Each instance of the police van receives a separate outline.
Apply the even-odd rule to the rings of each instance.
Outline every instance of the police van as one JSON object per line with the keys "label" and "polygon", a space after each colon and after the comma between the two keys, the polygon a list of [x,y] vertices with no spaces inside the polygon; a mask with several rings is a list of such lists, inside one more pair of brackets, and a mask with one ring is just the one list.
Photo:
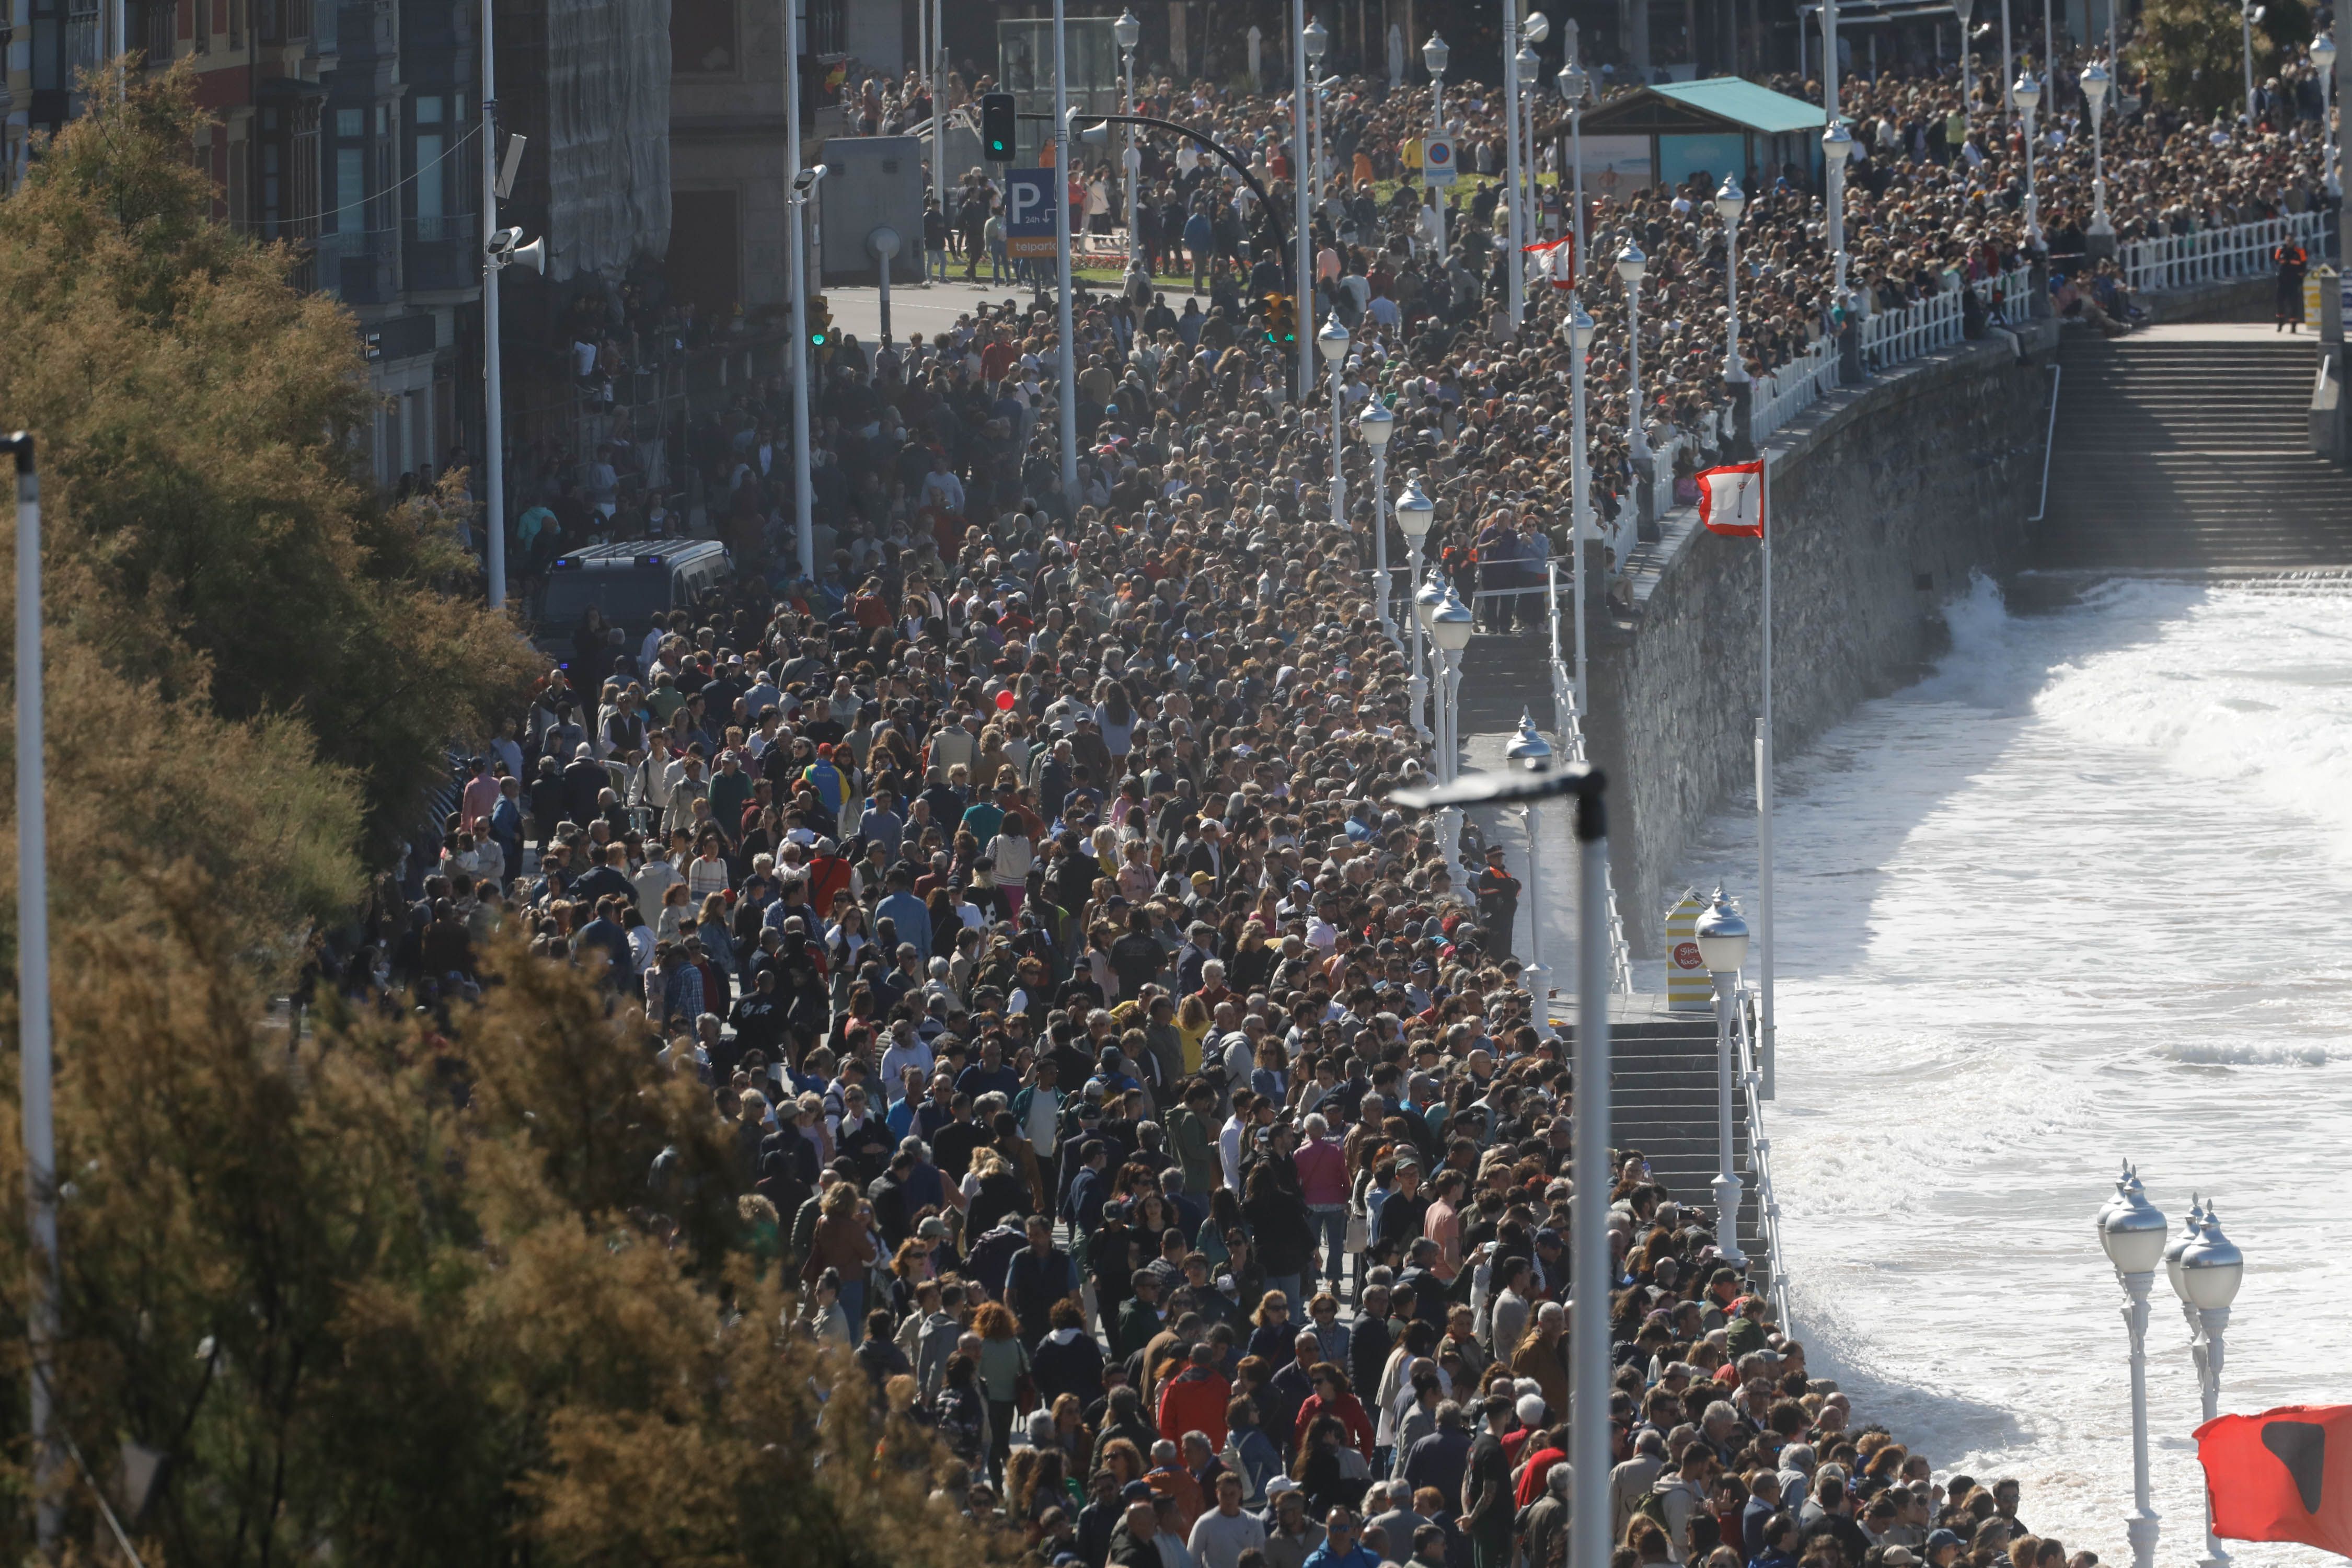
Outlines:
{"label": "police van", "polygon": [[551,563],[535,621],[534,646],[570,663],[583,651],[580,639],[589,609],[599,612],[613,651],[635,652],[656,616],[692,607],[730,576],[730,562],[723,544],[710,540],[652,539],[596,544],[564,553]]}

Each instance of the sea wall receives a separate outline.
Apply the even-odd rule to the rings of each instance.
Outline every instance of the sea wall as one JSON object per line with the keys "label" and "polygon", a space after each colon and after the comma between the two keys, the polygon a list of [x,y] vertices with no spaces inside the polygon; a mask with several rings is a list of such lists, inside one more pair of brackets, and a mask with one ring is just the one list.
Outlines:
{"label": "sea wall", "polygon": [[[1938,608],[1979,570],[1996,573],[2020,563],[2039,501],[2056,336],[2053,323],[2036,321],[1900,367],[1832,395],[1767,441],[1773,529],[1774,729],[1777,752],[1786,758],[1865,699],[1915,679],[1943,632]],[[1661,539],[1630,552],[1624,584],[1596,622],[1589,741],[1609,779],[1612,859],[1628,939],[1637,957],[1659,954],[1668,877],[1696,826],[1728,796],[1750,795],[1759,698],[1760,551],[1756,542],[1711,535],[1686,508],[1664,518]]]}

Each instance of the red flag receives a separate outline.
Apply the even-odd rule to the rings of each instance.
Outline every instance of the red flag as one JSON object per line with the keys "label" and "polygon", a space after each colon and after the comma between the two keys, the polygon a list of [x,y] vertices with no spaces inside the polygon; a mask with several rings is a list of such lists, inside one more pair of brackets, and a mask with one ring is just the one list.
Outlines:
{"label": "red flag", "polygon": [[1563,289],[1576,287],[1574,235],[1570,233],[1555,241],[1536,243],[1523,247],[1523,253],[1539,256],[1541,265],[1554,288]]}
{"label": "red flag", "polygon": [[1765,525],[1763,495],[1764,464],[1761,460],[1713,468],[1698,472],[1700,521],[1710,531],[1727,536],[1763,538]]}
{"label": "red flag", "polygon": [[2300,1542],[2352,1557],[2352,1405],[2290,1405],[2254,1415],[2226,1415],[2201,1426],[2194,1433],[2205,1473],[2215,1535],[2231,1539]]}

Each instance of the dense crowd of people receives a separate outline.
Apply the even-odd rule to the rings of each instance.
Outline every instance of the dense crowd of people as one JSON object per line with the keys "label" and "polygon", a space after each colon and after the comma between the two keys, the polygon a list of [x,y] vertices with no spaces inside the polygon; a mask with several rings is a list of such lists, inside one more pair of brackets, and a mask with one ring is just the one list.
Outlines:
{"label": "dense crowd of people", "polygon": [[[793,1290],[793,1323],[845,1357],[835,1399],[867,1401],[877,1422],[874,1463],[928,1472],[940,1499],[1048,1568],[1480,1568],[1565,1563],[1573,1075],[1508,950],[1518,889],[1494,852],[1449,866],[1433,823],[1385,804],[1428,760],[1402,698],[1400,655],[1370,620],[1351,541],[1270,511],[1236,537],[1180,502],[1159,528],[1019,510],[968,531],[948,567],[887,546],[840,610],[741,583],[618,647],[600,635],[548,674],[528,714],[466,767],[446,837],[411,890],[385,879],[348,990],[404,984],[425,1008],[476,985],[481,944],[503,931],[598,977],[632,1033],[732,1128],[742,1254]],[[1777,1568],[2081,1568],[2093,1558],[2028,1532],[2013,1485],[1948,1474],[1852,1410],[1722,1253],[1706,1218],[1626,1148],[1612,1152],[1611,1279],[1587,1299],[1611,1321],[1613,1563]],[[656,1163],[646,1211],[685,1176]]]}
{"label": "dense crowd of people", "polygon": [[[1196,126],[1244,159],[1271,202],[1189,141],[1143,135],[1136,237],[1150,275],[1081,289],[1076,326],[1081,458],[1076,491],[1065,494],[1058,459],[1054,318],[1042,295],[978,310],[950,331],[877,342],[837,335],[819,355],[814,462],[821,518],[816,591],[831,609],[856,593],[881,542],[954,561],[964,528],[1030,503],[1067,530],[1087,508],[1117,527],[1194,508],[1254,521],[1268,506],[1293,523],[1329,507],[1320,388],[1298,417],[1295,346],[1278,342],[1265,298],[1286,289],[1286,249],[1273,243],[1291,215],[1288,101],[1161,79],[1139,83],[1139,108]],[[1516,336],[1499,331],[1507,266],[1496,184],[1470,180],[1439,193],[1414,177],[1432,95],[1353,79],[1326,97],[1323,200],[1314,213],[1315,286],[1297,331],[1336,316],[1351,332],[1348,405],[1378,395],[1400,416],[1391,468],[1418,468],[1442,508],[1433,543],[1465,585],[1528,586],[1569,542],[1568,354],[1559,339],[1569,293],[1531,277],[1529,320]],[[1848,78],[1839,98],[1855,142],[1844,195],[1848,294],[1840,297],[1817,171],[1752,172],[1738,234],[1740,363],[1760,379],[1879,312],[1959,289],[1971,332],[2002,309],[1989,281],[2030,262],[2022,118],[2004,112],[1998,71],[1979,72],[1965,113],[1955,71]],[[1596,523],[1612,554],[1622,553],[1649,465],[1633,451],[1675,452],[1669,505],[1737,438],[1725,376],[1727,233],[1712,200],[1724,172],[1698,171],[1677,185],[1608,197],[1590,192],[1579,299],[1592,319],[1587,434]],[[526,564],[586,539],[688,531],[719,535],[781,583],[798,567],[790,542],[789,387],[772,378],[667,431],[663,453],[592,453],[574,479],[546,462]],[[2262,88],[2255,122],[2202,121],[2167,105],[2128,71],[2109,97],[2102,132],[2107,208],[2118,241],[2195,234],[2328,205],[2309,67],[2289,65]],[[2127,331],[2139,312],[2120,267],[2093,246],[2093,145],[2074,56],[2056,68],[2035,123],[2034,188],[2054,310],[2105,332]],[[950,275],[1005,279],[1001,189],[974,169],[933,209],[925,245]],[[1466,171],[1501,168],[1498,94],[1468,81],[1444,94]],[[1072,202],[1084,227],[1122,224],[1127,204],[1107,160],[1074,171]],[[1643,251],[1640,409],[1632,406],[1625,290],[1609,264],[1630,240]],[[928,114],[919,82],[845,88],[887,127]],[[1565,226],[1549,133],[1538,137],[1544,235]],[[1349,528],[1370,529],[1372,500],[1360,447],[1349,457]],[[1777,89],[1819,102],[1820,82],[1773,79]],[[631,472],[673,475],[666,497],[627,479]]]}
{"label": "dense crowd of people", "polygon": [[[596,973],[645,1044],[733,1126],[744,1252],[793,1288],[802,1331],[838,1343],[883,1433],[875,1462],[930,1470],[940,1495],[1053,1568],[1501,1568],[1565,1563],[1571,1072],[1511,949],[1518,888],[1500,855],[1388,801],[1433,765],[1399,643],[1382,628],[1367,453],[1347,442],[1346,517],[1332,515],[1328,397],[1301,403],[1266,310],[1284,265],[1251,187],[1182,146],[1145,143],[1142,247],[1197,293],[1137,275],[1076,300],[1077,488],[1061,475],[1052,310],[1010,299],[936,334],[828,343],[814,367],[814,574],[803,576],[790,530],[789,387],[753,383],[698,416],[666,458],[695,499],[654,525],[727,538],[740,570],[719,594],[642,623],[541,628],[556,655],[530,707],[465,768],[444,836],[379,888],[352,989],[411,984],[425,1005],[474,986],[482,945],[501,931]],[[1695,1207],[1612,1150],[1612,1278],[1581,1303],[1612,1325],[1612,1568],[2080,1568],[2096,1560],[2029,1531],[2013,1484],[1945,1473],[1822,1384]],[[1493,187],[1454,190],[1441,229],[1412,165],[1429,94],[1351,81],[1334,95],[1312,309],[1348,326],[1347,412],[1382,398],[1398,416],[1388,465],[1436,500],[1433,557],[1467,587],[1524,586],[1565,545],[1570,290],[1537,278],[1524,330],[1496,331],[1505,268]],[[1836,298],[1823,203],[1801,169],[1755,181],[1739,232],[1741,355],[1758,377],[1880,310],[2011,270],[2028,255],[2022,142],[1988,82],[1964,114],[1957,82],[1892,75],[1843,87],[1858,149],[1844,209],[1854,298]],[[1622,290],[1606,266],[1584,267],[1595,505],[1606,522],[1630,504],[1630,426],[1696,465],[1723,446],[1726,237],[1710,173],[1591,205],[1589,256],[1645,252],[1642,407],[1629,405]],[[2105,121],[2107,207],[2122,237],[2196,232],[2323,202],[2315,128],[2293,78],[2269,96],[2278,123],[2192,123],[2132,83]],[[2061,310],[2127,330],[2129,294],[2088,252],[2089,142],[2064,69],[2040,121],[2036,191]],[[1160,82],[1148,103],[1235,146],[1285,216],[1291,175],[1283,102]],[[646,524],[648,508],[566,489],[527,552]],[[995,214],[984,175],[959,182],[926,245],[983,265]],[[1475,168],[1496,162],[1490,94],[1450,89]],[[877,129],[909,110],[895,92],[873,100]]]}

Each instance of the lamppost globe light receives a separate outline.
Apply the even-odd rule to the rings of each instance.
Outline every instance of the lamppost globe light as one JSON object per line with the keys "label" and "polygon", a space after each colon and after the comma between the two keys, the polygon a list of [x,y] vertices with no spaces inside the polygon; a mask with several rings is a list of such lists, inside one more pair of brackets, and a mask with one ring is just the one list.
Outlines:
{"label": "lamppost globe light", "polygon": [[2179,1298],[2185,1302],[2189,1300],[2181,1269],[2181,1258],[2187,1248],[2200,1239],[2204,1213],[2201,1204],[2193,1194],[2191,1206],[2188,1212],[2182,1231],[2175,1235],[2162,1253],[2161,1259],[2169,1285]]}
{"label": "lamppost globe light", "polygon": [[1376,453],[1384,449],[1392,436],[1395,420],[1393,414],[1383,405],[1375,400],[1369,403],[1358,419],[1359,435],[1369,448]]}
{"label": "lamppost globe light", "polygon": [[2022,72],[2012,86],[2012,98],[2021,110],[2031,111],[2038,107],[2042,90],[2040,83],[2031,72]]}
{"label": "lamppost globe light", "polygon": [[1737,973],[1744,967],[1750,942],[1749,926],[1732,906],[1720,886],[1714,895],[1712,907],[1700,915],[1695,932],[1703,964],[1710,973],[1725,974]]}
{"label": "lamppost globe light", "polygon": [[1308,23],[1302,33],[1302,43],[1307,58],[1311,62],[1318,62],[1328,49],[1329,33],[1321,22],[1318,16]]}
{"label": "lamppost globe light", "polygon": [[1335,314],[1328,317],[1316,335],[1316,341],[1327,363],[1336,363],[1344,359],[1351,341],[1349,333]]}
{"label": "lamppost globe light", "polygon": [[1540,58],[1533,47],[1524,43],[1515,58],[1518,69],[1518,79],[1522,85],[1532,87],[1538,79],[1540,67]]}
{"label": "lamppost globe light", "polygon": [[2084,69],[2079,78],[2079,85],[2083,94],[2095,114],[2099,111],[2112,83],[2111,76],[2100,63],[2094,61]]}
{"label": "lamppost globe light", "polygon": [[1563,65],[1555,79],[1557,88],[1563,100],[1572,105],[1580,104],[1586,94],[1587,74],[1571,59]]}
{"label": "lamppost globe light", "polygon": [[1565,324],[1564,331],[1572,350],[1580,354],[1588,350],[1596,329],[1593,320],[1579,304]]}
{"label": "lamppost globe light", "polygon": [[2323,74],[2332,72],[2336,58],[2336,49],[2330,34],[2323,34],[2315,39],[2309,47],[2309,58],[2315,69]]}
{"label": "lamppost globe light", "polygon": [[1628,284],[1638,284],[1646,274],[1646,258],[1633,239],[1629,237],[1616,258],[1614,265],[1619,276]]}
{"label": "lamppost globe light", "polygon": [[2241,1249],[2221,1233],[2216,1213],[2209,1205],[2203,1222],[2200,1239],[2184,1249],[2180,1263],[2184,1299],[2205,1312],[2228,1309],[2242,1283],[2244,1261]]}
{"label": "lamppost globe light", "polygon": [[1133,50],[1139,41],[1141,27],[1139,21],[1129,8],[1113,24],[1114,38],[1118,47],[1124,50]]}
{"label": "lamppost globe light", "polygon": [[1448,584],[1443,589],[1441,599],[1429,613],[1429,629],[1431,637],[1440,649],[1450,654],[1461,652],[1470,640],[1474,628],[1473,613]]}
{"label": "lamppost globe light", "polygon": [[1739,220],[1748,200],[1734,176],[1728,174],[1713,200],[1716,210],[1727,226],[1736,226]]}
{"label": "lamppost globe light", "polygon": [[2168,1226],[2165,1216],[2147,1201],[2136,1176],[2128,1169],[2118,1183],[2118,1198],[2105,1208],[2097,1218],[2099,1239],[2113,1266],[2120,1274],[2132,1275],[2150,1273],[2162,1259]]}
{"label": "lamppost globe light", "polygon": [[1417,476],[1409,479],[1404,489],[1396,499],[1392,507],[1400,530],[1408,540],[1417,542],[1426,537],[1433,521],[1433,503],[1422,488]]}
{"label": "lamppost globe light", "polygon": [[1531,715],[1524,710],[1513,739],[1507,745],[1505,754],[1507,760],[1522,765],[1531,772],[1540,772],[1548,768],[1554,753],[1552,749],[1533,725]]}
{"label": "lamppost globe light", "polygon": [[1528,14],[1521,25],[1521,35],[1531,44],[1541,44],[1548,38],[1550,26],[1548,16],[1540,11],[1533,11]]}
{"label": "lamppost globe light", "polygon": [[1438,34],[1433,32],[1422,49],[1425,69],[1431,77],[1442,79],[1446,73],[1446,68],[1450,57],[1450,49]]}
{"label": "lamppost globe light", "polygon": [[1449,595],[1450,589],[1438,574],[1433,570],[1412,597],[1415,616],[1425,631],[1433,631],[1433,619],[1437,610]]}
{"label": "lamppost globe light", "polygon": [[1854,144],[1853,136],[1843,122],[1834,122],[1824,132],[1822,142],[1825,157],[1832,159],[1842,165],[1852,158]]}

